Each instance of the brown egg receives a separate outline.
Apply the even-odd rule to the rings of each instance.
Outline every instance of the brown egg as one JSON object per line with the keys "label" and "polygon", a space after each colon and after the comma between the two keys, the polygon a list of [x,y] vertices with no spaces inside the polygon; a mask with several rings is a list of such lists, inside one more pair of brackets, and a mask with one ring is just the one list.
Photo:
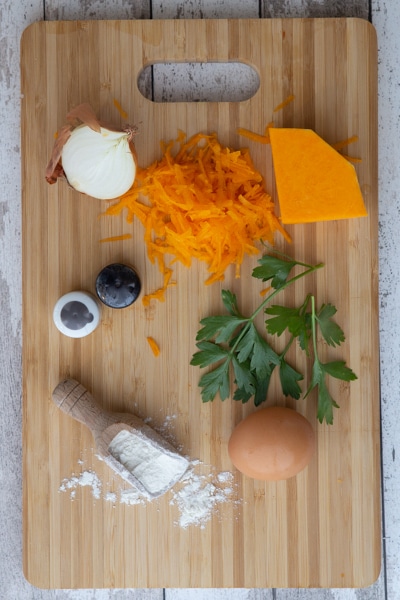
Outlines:
{"label": "brown egg", "polygon": [[307,466],[315,450],[315,436],[312,426],[306,418],[292,409],[281,407],[268,407],[256,411],[239,423],[233,431],[228,444],[228,453],[235,467],[245,475],[255,479],[272,481],[287,479],[295,475]]}

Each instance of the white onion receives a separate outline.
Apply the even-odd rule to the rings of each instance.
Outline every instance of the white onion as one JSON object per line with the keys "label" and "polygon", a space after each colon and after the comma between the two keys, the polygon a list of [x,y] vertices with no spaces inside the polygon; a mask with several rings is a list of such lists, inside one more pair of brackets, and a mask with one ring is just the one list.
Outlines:
{"label": "white onion", "polygon": [[59,129],[45,173],[46,180],[50,184],[54,184],[59,178],[66,179],[71,187],[82,193],[102,200],[115,199],[129,190],[134,182],[136,174],[137,158],[133,140],[138,128],[127,125],[122,131],[98,120],[91,106],[87,103],[83,103],[72,109],[67,116],[67,123]]}
{"label": "white onion", "polygon": [[102,127],[100,132],[95,131],[86,125],[81,125],[73,130],[70,137],[64,146],[61,155],[62,165],[69,184],[78,191],[99,199],[113,199],[123,194],[130,189],[134,181],[136,172],[136,164],[130,146],[130,133],[112,131]]}

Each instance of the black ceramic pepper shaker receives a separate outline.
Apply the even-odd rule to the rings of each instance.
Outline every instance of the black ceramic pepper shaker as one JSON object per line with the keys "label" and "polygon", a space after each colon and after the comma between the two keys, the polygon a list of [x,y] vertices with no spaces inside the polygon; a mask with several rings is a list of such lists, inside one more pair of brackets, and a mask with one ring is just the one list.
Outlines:
{"label": "black ceramic pepper shaker", "polygon": [[103,268],[98,275],[96,281],[96,292],[99,298],[106,306],[119,309],[127,307],[134,303],[140,294],[141,288],[141,283],[138,275],[132,267],[119,263],[113,263]]}

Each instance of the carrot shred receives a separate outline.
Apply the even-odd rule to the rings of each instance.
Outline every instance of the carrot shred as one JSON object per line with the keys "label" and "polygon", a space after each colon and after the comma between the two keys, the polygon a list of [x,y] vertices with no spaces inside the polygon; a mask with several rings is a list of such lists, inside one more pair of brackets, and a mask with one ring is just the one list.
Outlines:
{"label": "carrot shred", "polygon": [[[106,209],[107,215],[117,215],[124,211],[129,222],[135,218],[139,219],[144,228],[144,236],[149,260],[157,265],[163,278],[162,287],[144,296],[143,303],[147,307],[152,300],[165,301],[165,290],[171,285],[172,265],[178,261],[187,267],[191,266],[193,259],[206,262],[209,273],[206,285],[223,280],[226,269],[231,265],[235,265],[235,275],[240,277],[240,267],[245,255],[252,255],[260,252],[255,243],[260,240],[273,244],[275,232],[279,232],[289,242],[290,238],[274,212],[274,203],[264,188],[263,176],[254,167],[248,149],[233,150],[220,144],[215,134],[208,135],[199,133],[187,139],[183,132],[179,132],[177,140],[161,143],[162,158],[146,168],[139,168],[133,187],[113,205]],[[169,254],[172,258],[167,265]]]}
{"label": "carrot shred", "polygon": [[146,307],[150,306],[151,300],[157,300],[161,302],[165,302],[165,289],[163,288],[159,288],[153,292],[149,293],[145,295],[144,296],[142,300],[143,305]]}
{"label": "carrot shred", "polygon": [[277,112],[285,107],[296,98],[295,97],[293,94],[291,94],[282,102],[276,106],[273,110],[274,113]]}
{"label": "carrot shred", "polygon": [[236,130],[239,136],[245,137],[255,142],[261,143],[264,144],[268,144],[270,143],[270,139],[266,132],[266,134],[265,135],[256,133],[252,131],[245,128],[239,128]]}
{"label": "carrot shred", "polygon": [[362,159],[358,157],[353,157],[343,154],[342,153],[343,158],[344,158],[350,162],[353,163],[361,163],[362,161]]}
{"label": "carrot shred", "polygon": [[262,297],[266,295],[270,292],[272,288],[271,287],[270,285],[269,287],[265,288],[263,288],[259,293],[261,297],[262,295]]}
{"label": "carrot shred", "polygon": [[354,135],[344,140],[342,140],[333,144],[332,143],[332,147],[336,150],[339,150],[349,145],[350,144],[355,142],[358,141],[358,136]]}
{"label": "carrot shred", "polygon": [[[354,135],[350,137],[330,145],[336,150],[339,151],[345,147],[359,140],[357,135]],[[362,159],[357,157],[352,157],[346,154],[342,154],[343,158],[344,158],[350,162],[355,164],[363,162],[362,161]]]}
{"label": "carrot shred", "polygon": [[273,127],[274,127],[274,125],[273,121],[271,121],[266,125],[264,135],[269,137],[269,129]]}
{"label": "carrot shred", "polygon": [[117,99],[115,99],[114,98],[113,103],[115,107],[118,111],[121,117],[126,120],[127,118],[128,120],[128,115],[126,111],[123,109],[121,105]]}
{"label": "carrot shred", "polygon": [[146,339],[155,357],[158,357],[160,353],[160,349],[158,344],[157,343],[152,337],[148,336]]}
{"label": "carrot shred", "polygon": [[265,126],[264,134],[260,134],[252,131],[245,128],[238,128],[236,131],[239,136],[245,137],[255,142],[265,144],[270,144],[270,140],[269,131],[270,128],[274,127],[274,123],[271,121]]}
{"label": "carrot shred", "polygon": [[112,236],[100,239],[100,243],[105,243],[119,241],[127,240],[132,238],[132,235],[129,233],[125,233],[127,234],[116,235],[118,236]]}

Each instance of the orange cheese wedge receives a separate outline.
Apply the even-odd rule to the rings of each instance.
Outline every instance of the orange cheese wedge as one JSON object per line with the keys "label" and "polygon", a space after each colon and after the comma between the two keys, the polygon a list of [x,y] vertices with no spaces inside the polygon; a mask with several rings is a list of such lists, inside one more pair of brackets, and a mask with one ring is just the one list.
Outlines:
{"label": "orange cheese wedge", "polygon": [[274,170],[282,223],[287,224],[294,224],[361,217],[367,214],[354,166],[312,130],[291,128],[271,128],[269,131],[271,144]]}

